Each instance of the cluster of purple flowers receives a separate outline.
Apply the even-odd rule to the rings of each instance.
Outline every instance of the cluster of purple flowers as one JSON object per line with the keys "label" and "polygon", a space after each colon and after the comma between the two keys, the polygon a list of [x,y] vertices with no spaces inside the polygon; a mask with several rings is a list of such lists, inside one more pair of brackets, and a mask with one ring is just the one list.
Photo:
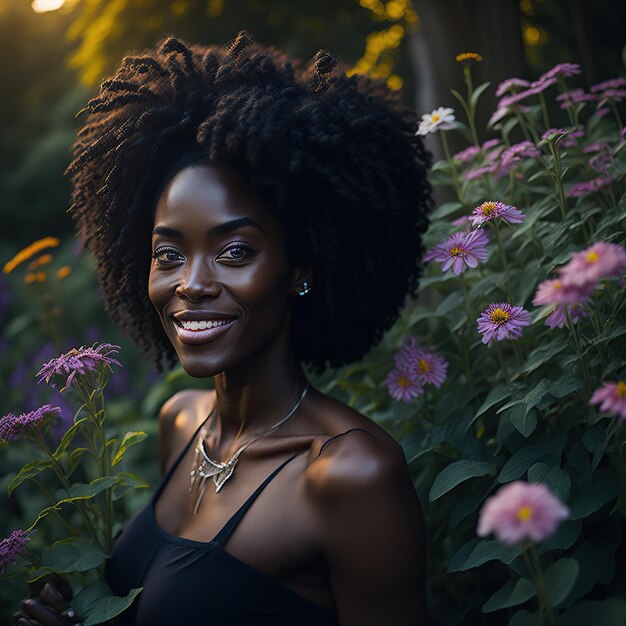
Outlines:
{"label": "cluster of purple flowers", "polygon": [[10,413],[0,418],[0,442],[10,441],[18,439],[29,435],[29,430],[32,428],[42,429],[61,414],[61,408],[50,404],[46,404],[35,410],[17,415]]}
{"label": "cluster of purple flowers", "polygon": [[559,278],[546,280],[539,284],[532,304],[552,306],[552,310],[546,321],[546,325],[552,329],[564,326],[568,313],[574,323],[583,317],[587,317],[586,307],[589,306],[589,299],[601,280],[614,276],[619,276],[626,271],[626,252],[622,246],[604,242],[597,242],[583,251],[574,253],[568,263],[557,270]]}
{"label": "cluster of purple flowers", "polygon": [[420,346],[415,336],[407,336],[403,344],[394,357],[394,366],[386,378],[387,387],[391,396],[397,400],[402,400],[407,404],[424,392],[425,385],[432,385],[439,388],[446,379],[448,362],[434,351]]}
{"label": "cluster of purple flowers", "polygon": [[22,553],[26,545],[30,539],[29,534],[20,529],[17,529],[12,531],[10,535],[0,541],[0,574],[4,573],[9,565],[16,562],[17,556]]}

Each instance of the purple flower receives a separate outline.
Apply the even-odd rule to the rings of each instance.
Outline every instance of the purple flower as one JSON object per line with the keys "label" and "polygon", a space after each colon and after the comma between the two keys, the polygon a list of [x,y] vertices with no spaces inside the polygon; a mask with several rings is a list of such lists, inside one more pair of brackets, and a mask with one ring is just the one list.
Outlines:
{"label": "purple flower", "polygon": [[424,348],[419,345],[415,337],[410,335],[406,337],[401,347],[394,356],[394,363],[395,367],[413,374],[422,385],[431,384],[438,388],[443,384],[447,375],[446,373],[448,365],[447,361],[433,350]]}
{"label": "purple flower", "polygon": [[487,499],[480,512],[477,533],[480,537],[493,533],[498,541],[509,546],[516,545],[527,539],[537,542],[543,541],[553,535],[560,522],[568,518],[570,514],[568,507],[543,483],[528,483],[521,481],[515,481],[500,488],[496,494]]}
{"label": "purple flower", "polygon": [[478,332],[483,335],[482,342],[489,346],[494,340],[500,341],[504,339],[518,339],[522,334],[522,327],[530,325],[531,321],[531,317],[529,312],[519,306],[512,306],[505,302],[490,304],[477,319]]}
{"label": "purple flower", "polygon": [[604,385],[596,390],[589,401],[590,404],[600,404],[599,411],[606,413],[612,413],[618,415],[622,420],[626,420],[626,383],[620,380],[617,383],[605,382]]}
{"label": "purple flower", "polygon": [[557,82],[557,77],[542,77],[537,81],[533,82],[527,89],[502,98],[497,105],[499,109],[509,107],[520,102],[533,95],[538,95]]}
{"label": "purple flower", "polygon": [[557,327],[562,328],[567,322],[567,315],[568,313],[573,324],[577,323],[579,319],[588,317],[586,309],[581,304],[574,304],[572,305],[557,305],[551,313],[547,316],[545,324],[547,326],[552,330]]}
{"label": "purple flower", "polygon": [[503,164],[511,163],[512,164],[518,162],[522,158],[537,158],[541,153],[531,141],[523,141],[513,145],[502,152],[502,160]]}
{"label": "purple flower", "polygon": [[597,154],[589,160],[589,166],[593,169],[598,172],[606,173],[609,168],[613,165],[614,161],[612,156],[608,154]]}
{"label": "purple flower", "polygon": [[43,428],[53,419],[60,415],[61,411],[60,407],[50,404],[46,404],[36,410],[21,414],[17,416],[10,413],[0,418],[0,442],[16,440],[28,433],[27,429],[31,427],[36,428]]}
{"label": "purple flower", "polygon": [[558,270],[564,285],[570,287],[582,287],[589,284],[594,284],[599,280],[611,276],[620,276],[626,269],[626,250],[620,245],[599,241],[583,251],[573,254],[569,262]]}
{"label": "purple flower", "polygon": [[469,146],[463,150],[453,155],[453,160],[463,163],[471,161],[480,153],[480,148],[473,146]]}
{"label": "purple flower", "polygon": [[613,178],[607,175],[603,175],[593,179],[572,185],[566,192],[566,196],[571,197],[581,197],[597,191],[612,184],[613,182]]}
{"label": "purple flower", "polygon": [[109,355],[119,352],[119,346],[104,343],[99,345],[95,344],[91,347],[74,348],[68,352],[57,357],[44,364],[41,370],[37,373],[39,377],[38,384],[45,380],[48,384],[52,378],[58,376],[65,380],[65,387],[69,388],[76,374],[85,375],[89,372],[96,372],[101,367],[114,365],[122,366],[119,362]]}
{"label": "purple flower", "polygon": [[452,270],[457,276],[464,272],[466,267],[475,268],[479,261],[486,261],[488,256],[486,245],[490,240],[484,230],[473,230],[468,232],[457,232],[435,246],[424,257],[425,262],[432,260],[442,262],[441,271],[447,271],[452,265]]}
{"label": "purple flower", "polygon": [[490,221],[497,219],[501,219],[509,223],[521,223],[525,216],[522,212],[512,206],[506,205],[499,201],[486,201],[474,209],[470,217],[473,227],[481,226]]}
{"label": "purple flower", "polygon": [[538,83],[552,79],[559,79],[568,78],[581,73],[581,69],[580,65],[571,63],[560,63],[540,76]]}
{"label": "purple flower", "polygon": [[10,535],[0,541],[0,574],[4,573],[9,565],[16,562],[16,558],[24,549],[30,539],[29,534],[20,529],[17,529],[12,531]]}
{"label": "purple flower", "polygon": [[599,103],[598,107],[602,106],[606,101],[610,100],[617,103],[621,102],[626,96],[626,90],[622,89],[608,89],[601,94]]}
{"label": "purple flower", "polygon": [[567,284],[561,279],[551,279],[544,281],[538,285],[533,301],[533,305],[574,305],[584,303],[595,287],[595,282],[588,282],[580,286],[576,286]]}
{"label": "purple flower", "polygon": [[600,92],[611,89],[619,89],[626,86],[626,78],[618,77],[619,78],[610,79],[599,83],[594,85],[590,89],[590,91],[595,93]]}
{"label": "purple flower", "polygon": [[389,373],[386,378],[386,383],[390,396],[396,400],[401,400],[408,404],[415,398],[423,393],[423,383],[419,379],[413,369],[407,366],[395,366]]}
{"label": "purple flower", "polygon": [[497,88],[495,93],[496,97],[500,97],[507,93],[511,92],[515,92],[519,89],[524,89],[530,86],[530,82],[526,80],[514,77],[514,78],[507,79],[500,83]]}
{"label": "purple flower", "polygon": [[551,128],[541,135],[541,140],[547,140],[551,138],[555,135],[569,135],[569,130],[562,128]]}
{"label": "purple flower", "polygon": [[560,108],[564,110],[572,107],[576,104],[587,102],[597,101],[599,96],[584,92],[583,88],[578,88],[568,91],[566,91],[556,96],[555,100],[561,103]]}
{"label": "purple flower", "polygon": [[593,154],[605,151],[609,149],[609,145],[605,142],[598,142],[589,144],[583,148],[583,153],[588,154]]}

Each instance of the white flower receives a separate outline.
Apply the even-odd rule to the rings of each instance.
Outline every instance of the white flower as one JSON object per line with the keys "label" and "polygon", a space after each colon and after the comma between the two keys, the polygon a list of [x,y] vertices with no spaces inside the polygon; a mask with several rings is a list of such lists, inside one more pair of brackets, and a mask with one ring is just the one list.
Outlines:
{"label": "white flower", "polygon": [[451,124],[455,121],[454,110],[453,108],[440,107],[427,114],[423,114],[416,135],[426,135],[430,133],[436,132],[439,127],[445,130],[451,128]]}

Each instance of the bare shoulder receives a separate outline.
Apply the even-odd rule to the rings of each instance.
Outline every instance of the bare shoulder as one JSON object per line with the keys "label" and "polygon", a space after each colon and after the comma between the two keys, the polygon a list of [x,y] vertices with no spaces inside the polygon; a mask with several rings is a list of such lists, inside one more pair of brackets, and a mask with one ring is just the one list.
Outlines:
{"label": "bare shoulder", "polygon": [[215,393],[212,389],[207,391],[192,389],[186,389],[175,393],[163,404],[159,412],[159,465],[163,473],[167,465],[168,461],[175,451],[182,446],[197,426],[202,415],[206,416],[206,409],[213,404]]}

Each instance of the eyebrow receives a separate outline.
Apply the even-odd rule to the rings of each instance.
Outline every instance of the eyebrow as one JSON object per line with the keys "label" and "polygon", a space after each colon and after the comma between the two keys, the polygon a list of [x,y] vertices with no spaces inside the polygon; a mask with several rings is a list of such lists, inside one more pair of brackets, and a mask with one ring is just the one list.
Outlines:
{"label": "eyebrow", "polygon": [[[209,237],[228,234],[235,231],[248,226],[256,228],[264,232],[258,223],[251,218],[247,217],[241,217],[214,226],[207,230],[206,236]],[[173,238],[182,239],[184,236],[182,232],[176,229],[164,226],[156,226],[152,232],[152,236],[160,235]]]}

